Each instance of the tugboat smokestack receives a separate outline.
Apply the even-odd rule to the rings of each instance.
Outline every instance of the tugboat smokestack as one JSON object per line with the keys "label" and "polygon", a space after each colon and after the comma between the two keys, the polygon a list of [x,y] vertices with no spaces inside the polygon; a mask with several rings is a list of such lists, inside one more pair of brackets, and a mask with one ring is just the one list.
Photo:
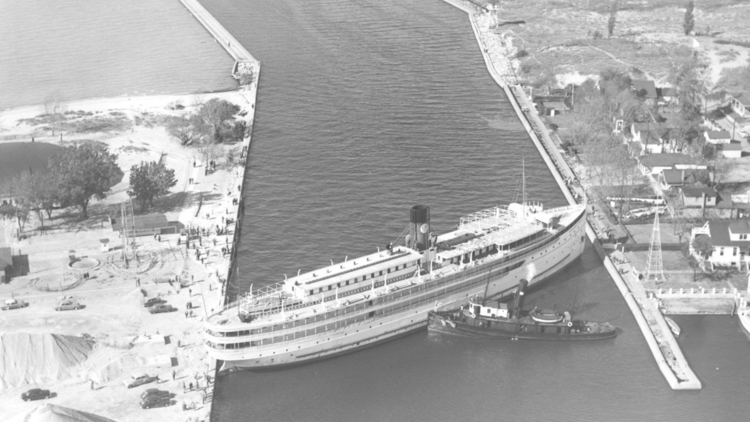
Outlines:
{"label": "tugboat smokestack", "polygon": [[525,279],[521,279],[517,288],[516,294],[514,300],[512,312],[512,318],[516,318],[520,317],[520,312],[523,306],[523,298],[525,289],[528,285],[528,281]]}

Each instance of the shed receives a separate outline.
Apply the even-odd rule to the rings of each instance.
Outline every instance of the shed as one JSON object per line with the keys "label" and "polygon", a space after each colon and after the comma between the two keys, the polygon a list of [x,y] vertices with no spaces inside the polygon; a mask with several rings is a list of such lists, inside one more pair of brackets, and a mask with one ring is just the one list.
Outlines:
{"label": "shed", "polygon": [[716,131],[710,130],[712,131],[705,131],[704,134],[706,141],[713,144],[729,144],[732,140],[732,135],[727,131]]}
{"label": "shed", "polygon": [[109,217],[113,232],[114,231],[120,232],[121,236],[124,232],[129,236],[141,236],[177,233],[176,226],[171,225],[164,214],[155,213],[146,215],[134,216],[131,224],[126,224],[124,230],[121,219]]}
{"label": "shed", "polygon": [[735,142],[721,145],[720,154],[725,158],[742,158],[742,146],[740,142]]}
{"label": "shed", "polygon": [[554,116],[558,114],[563,114],[569,111],[568,106],[564,102],[560,101],[541,101],[542,109],[542,114],[545,115]]}

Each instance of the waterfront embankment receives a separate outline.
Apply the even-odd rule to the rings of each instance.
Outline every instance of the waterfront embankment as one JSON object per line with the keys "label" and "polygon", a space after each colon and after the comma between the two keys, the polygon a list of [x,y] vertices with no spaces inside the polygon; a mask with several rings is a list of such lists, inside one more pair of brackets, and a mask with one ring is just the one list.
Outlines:
{"label": "waterfront embankment", "polygon": [[[40,223],[33,218],[20,233],[15,224],[3,224],[0,242],[27,262],[27,267],[0,286],[0,294],[30,303],[28,307],[8,312],[0,326],[5,365],[0,367],[0,400],[8,404],[0,410],[0,419],[26,418],[41,402],[22,402],[19,393],[37,385],[54,393],[47,403],[101,415],[119,421],[209,421],[217,364],[206,352],[201,334],[203,318],[224,305],[227,282],[236,252],[235,244],[242,217],[242,186],[252,138],[260,64],[222,28],[202,9],[201,21],[236,61],[230,71],[237,77],[239,63],[243,63],[239,90],[207,94],[105,98],[65,102],[64,133],[50,133],[41,106],[16,108],[0,113],[0,122],[7,128],[5,136],[14,142],[45,142],[63,146],[87,142],[101,144],[117,155],[117,164],[125,173],[104,201],[91,203],[88,219],[82,220],[71,210],[55,211],[42,230],[33,229]],[[168,196],[157,201],[150,212],[164,215],[167,226],[148,236],[135,237],[126,245],[110,225],[110,217],[120,218],[130,202],[127,193],[131,166],[156,159],[175,171],[176,184]],[[242,137],[208,148],[182,144],[165,131],[165,122],[195,113],[210,99],[225,100],[240,107],[235,125],[245,126]],[[141,393],[149,387],[169,391],[170,406],[143,410],[139,404]],[[151,315],[142,303],[150,298],[166,302],[178,311]],[[81,309],[56,313],[54,309],[64,295],[82,303]],[[152,376],[151,382],[132,388],[127,387],[139,373]],[[33,346],[54,342],[56,347]]]}
{"label": "waterfront embankment", "polygon": [[[492,32],[488,16],[473,3],[456,0],[446,0],[451,4],[466,12],[469,16],[472,27],[489,72],[493,78],[504,90],[524,127],[537,148],[569,203],[574,204],[587,198],[584,189],[575,182],[577,178],[557,149],[531,102],[519,85],[513,85],[516,79],[502,76],[495,68],[501,68],[505,74],[512,73],[512,69],[509,59],[508,43]],[[589,214],[586,231],[588,236],[634,316],[664,377],[673,389],[685,390],[700,389],[702,384],[690,368],[667,324],[658,308],[657,302],[649,299],[645,289],[634,276],[634,272],[625,268],[618,268],[604,251],[595,230],[597,214],[593,211]]]}

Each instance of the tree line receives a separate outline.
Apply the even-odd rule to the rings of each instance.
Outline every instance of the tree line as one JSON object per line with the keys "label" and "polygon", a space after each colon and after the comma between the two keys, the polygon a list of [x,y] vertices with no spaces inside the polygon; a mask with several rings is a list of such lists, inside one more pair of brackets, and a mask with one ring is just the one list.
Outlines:
{"label": "tree line", "polygon": [[[121,180],[124,174],[117,164],[117,154],[109,152],[105,146],[100,144],[85,143],[66,147],[61,153],[50,158],[46,172],[34,172],[30,170],[12,178],[7,189],[10,197],[0,204],[0,217],[17,221],[19,233],[23,230],[33,212],[40,220],[40,226],[44,227],[45,217],[51,220],[54,209],[75,206],[80,207],[80,218],[87,219],[90,200],[104,200],[111,192],[111,188]],[[141,204],[141,209],[145,210],[148,205],[152,206],[155,198],[166,194],[177,184],[173,171],[160,162],[145,162],[132,166],[130,176],[130,188],[127,193]]]}

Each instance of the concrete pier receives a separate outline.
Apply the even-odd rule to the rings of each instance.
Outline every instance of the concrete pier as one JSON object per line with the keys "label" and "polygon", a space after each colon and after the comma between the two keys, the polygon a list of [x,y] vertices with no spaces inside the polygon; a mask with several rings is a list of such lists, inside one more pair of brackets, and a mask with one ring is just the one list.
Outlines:
{"label": "concrete pier", "polygon": [[[216,270],[217,277],[221,277],[223,281],[221,292],[215,300],[217,310],[226,306],[228,285],[236,264],[237,248],[244,209],[244,204],[242,200],[242,193],[244,186],[244,176],[251,147],[254,122],[255,109],[260,73],[260,63],[196,0],[179,0],[188,10],[204,27],[235,61],[232,71],[232,75],[241,81],[238,77],[242,67],[253,74],[252,82],[248,85],[240,86],[239,91],[246,103],[239,104],[246,113],[244,117],[247,129],[245,136],[242,143],[243,151],[241,171],[236,174],[235,179],[231,186],[232,194],[227,197],[228,201],[225,206],[228,216],[234,219],[232,250],[229,260],[224,261]],[[221,370],[222,363],[206,355],[207,365],[217,378]],[[210,390],[211,403],[207,404],[207,414],[211,415],[213,396],[213,383]],[[230,201],[235,196],[239,200],[235,203]],[[201,332],[203,327],[198,327]]]}
{"label": "concrete pier", "polygon": [[206,29],[225,50],[232,56],[235,61],[243,61],[258,62],[229,32],[196,0],[179,0],[190,12]]}
{"label": "concrete pier", "polygon": [[[586,230],[588,236],[634,316],[661,371],[671,388],[678,390],[690,390],[701,389],[701,383],[690,368],[667,324],[658,308],[658,302],[649,298],[644,288],[633,275],[633,271],[617,267],[604,251],[589,218]],[[581,187],[565,181],[574,181],[576,177],[549,136],[544,124],[536,113],[535,109],[519,85],[509,85],[508,79],[501,76],[494,66],[490,57],[490,50],[483,39],[477,18],[477,8],[475,4],[461,0],[444,0],[469,14],[470,21],[489,73],[504,90],[519,118],[569,203],[574,204],[585,197],[585,192]],[[624,279],[620,271],[627,275]]]}

